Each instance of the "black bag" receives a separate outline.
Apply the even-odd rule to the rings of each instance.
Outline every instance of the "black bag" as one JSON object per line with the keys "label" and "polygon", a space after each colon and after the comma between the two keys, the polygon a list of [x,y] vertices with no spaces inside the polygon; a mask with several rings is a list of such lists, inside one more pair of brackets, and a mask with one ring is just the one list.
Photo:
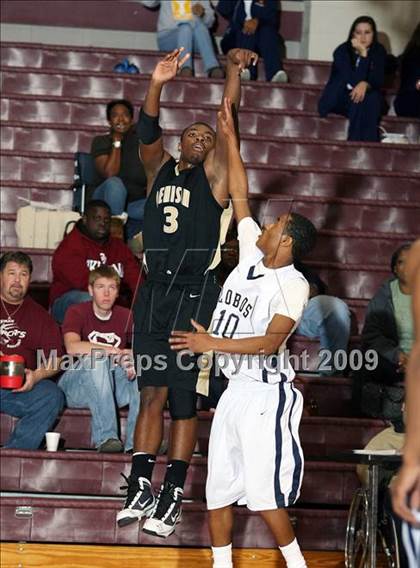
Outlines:
{"label": "black bag", "polygon": [[372,382],[367,382],[363,384],[361,392],[361,411],[368,416],[393,421],[398,421],[402,420],[402,405],[404,401],[405,390],[404,386],[396,385],[391,386]]}

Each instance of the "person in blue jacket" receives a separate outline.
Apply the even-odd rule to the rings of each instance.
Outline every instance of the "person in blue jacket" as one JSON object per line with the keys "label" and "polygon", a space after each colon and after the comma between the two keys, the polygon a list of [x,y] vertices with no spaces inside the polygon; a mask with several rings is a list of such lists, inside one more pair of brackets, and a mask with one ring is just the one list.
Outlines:
{"label": "person in blue jacket", "polygon": [[318,104],[318,109],[322,118],[331,113],[339,114],[349,117],[348,140],[355,141],[380,141],[378,127],[381,114],[382,100],[381,87],[383,87],[386,56],[385,48],[378,41],[375,21],[369,16],[360,16],[353,22],[347,41],[336,48],[333,55],[333,63],[329,80],[325,87]]}
{"label": "person in blue jacket", "polygon": [[[229,25],[221,41],[221,50],[226,54],[230,49],[237,48],[248,49],[258,53],[264,61],[266,80],[274,82],[288,82],[288,77],[282,66],[280,43],[281,39],[278,33],[279,21],[278,0],[219,0],[216,10],[223,16],[229,20]],[[256,66],[250,66],[248,75],[242,75],[242,78],[255,80],[257,76],[257,70]]]}
{"label": "person in blue jacket", "polygon": [[395,111],[398,116],[420,118],[420,22],[416,27],[405,49],[400,58],[400,86],[394,104]]}

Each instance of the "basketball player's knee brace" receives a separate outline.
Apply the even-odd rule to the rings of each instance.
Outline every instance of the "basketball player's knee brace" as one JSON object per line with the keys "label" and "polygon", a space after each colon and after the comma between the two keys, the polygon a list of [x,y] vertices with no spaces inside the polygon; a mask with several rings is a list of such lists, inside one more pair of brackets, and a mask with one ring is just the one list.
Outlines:
{"label": "basketball player's knee brace", "polygon": [[197,394],[196,392],[181,388],[169,388],[168,398],[170,417],[171,415],[172,420],[184,420],[194,418],[197,414],[196,410],[197,400]]}
{"label": "basketball player's knee brace", "polygon": [[159,117],[154,117],[147,115],[141,108],[136,128],[136,132],[139,139],[141,143],[148,145],[153,143],[157,140],[162,136],[162,130],[159,124]]}

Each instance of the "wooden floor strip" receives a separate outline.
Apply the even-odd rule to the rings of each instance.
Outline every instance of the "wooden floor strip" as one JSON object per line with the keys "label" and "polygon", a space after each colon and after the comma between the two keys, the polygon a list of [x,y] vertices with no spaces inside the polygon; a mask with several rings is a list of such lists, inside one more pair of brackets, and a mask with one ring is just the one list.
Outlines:
{"label": "wooden floor strip", "polygon": [[[17,543],[0,543],[0,568],[149,568],[212,568],[210,549],[157,547],[72,545]],[[285,564],[279,551],[271,549],[235,549],[234,554],[234,568],[285,568]],[[308,568],[344,568],[344,557],[342,552],[334,552],[306,551],[304,554]],[[387,568],[387,564],[385,558],[378,558],[377,568]]]}
{"label": "wooden floor strip", "polygon": [[[0,562],[1,568],[30,568],[34,567],[45,568],[122,568],[188,568],[212,568],[211,554],[209,549],[154,547],[93,546],[83,545],[59,545],[20,543],[1,543],[0,548]],[[234,553],[234,568],[284,568],[285,566],[279,551],[268,549],[236,549]],[[343,554],[339,552],[305,552],[308,568],[344,568]]]}

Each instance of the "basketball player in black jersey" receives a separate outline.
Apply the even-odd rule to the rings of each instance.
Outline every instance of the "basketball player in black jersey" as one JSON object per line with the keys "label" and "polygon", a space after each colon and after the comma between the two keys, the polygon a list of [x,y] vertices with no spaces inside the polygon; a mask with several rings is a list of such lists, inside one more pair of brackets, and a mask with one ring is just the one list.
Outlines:
{"label": "basketball player in black jersey", "polygon": [[[143,528],[148,534],[166,537],[174,532],[176,523],[180,522],[183,490],[189,464],[197,440],[196,387],[199,371],[196,356],[184,354],[180,356],[170,349],[169,340],[172,329],[191,329],[191,318],[208,328],[219,292],[213,272],[220,259],[219,247],[223,240],[222,217],[229,204],[226,142],[221,132],[202,122],[193,123],[184,130],[179,143],[180,157],[178,162],[164,149],[159,121],[160,96],[164,85],[175,77],[179,69],[188,57],[180,48],[167,55],[155,68],[137,126],[141,155],[148,181],[148,197],[145,208],[143,239],[148,274],[146,284],[140,288],[135,304],[135,323],[134,346],[141,399],[141,406],[135,430],[133,459],[125,506],[116,516],[120,527],[148,516]],[[247,50],[235,49],[228,53],[224,97],[229,97],[237,110],[240,97],[240,71],[257,61],[257,55]],[[165,480],[156,499],[151,486],[151,479],[156,456],[163,434],[163,409],[168,402],[172,422]]]}

